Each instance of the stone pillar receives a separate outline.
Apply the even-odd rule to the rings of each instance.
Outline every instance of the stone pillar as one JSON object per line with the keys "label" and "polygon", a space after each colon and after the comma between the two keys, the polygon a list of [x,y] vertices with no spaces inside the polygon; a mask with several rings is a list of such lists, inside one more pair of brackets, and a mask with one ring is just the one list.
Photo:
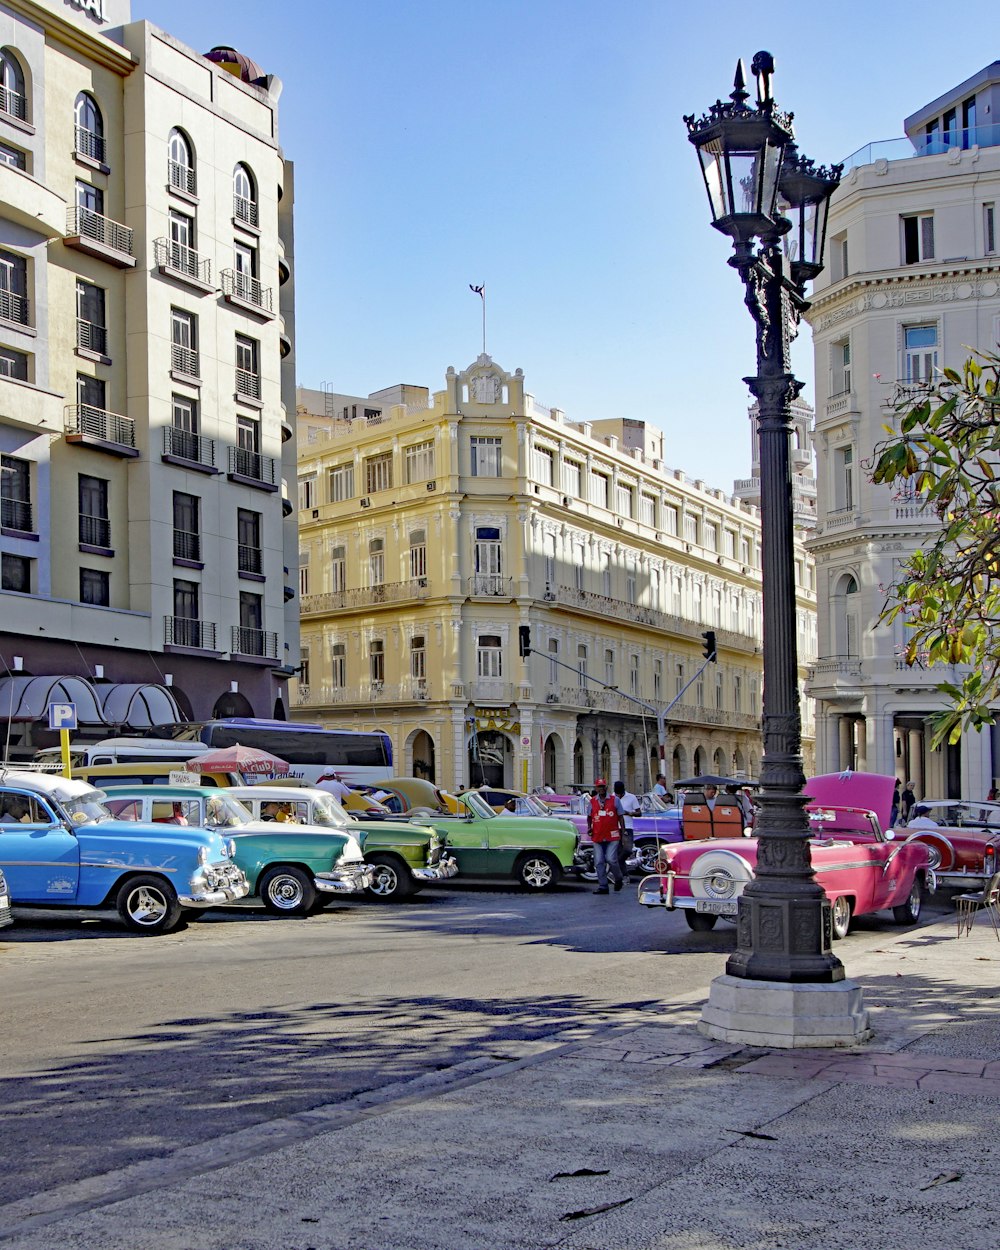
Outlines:
{"label": "stone pillar", "polygon": [[906,781],[912,780],[914,784],[914,792],[918,798],[927,797],[925,786],[926,782],[923,763],[923,734],[921,730],[910,729],[907,734],[908,750],[908,775]]}
{"label": "stone pillar", "polygon": [[838,731],[838,759],[836,771],[843,771],[853,767],[853,743],[852,722],[850,716],[840,715],[837,717]]}

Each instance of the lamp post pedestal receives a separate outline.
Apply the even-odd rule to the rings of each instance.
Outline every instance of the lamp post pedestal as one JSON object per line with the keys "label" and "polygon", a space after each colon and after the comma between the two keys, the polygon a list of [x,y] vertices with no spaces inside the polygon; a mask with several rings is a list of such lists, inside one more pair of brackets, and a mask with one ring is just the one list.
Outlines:
{"label": "lamp post pedestal", "polygon": [[754,980],[724,975],[714,979],[698,1027],[701,1033],[716,1040],[770,1048],[845,1047],[865,1043],[873,1036],[863,1004],[861,987],[849,979],[831,983],[791,983]]}

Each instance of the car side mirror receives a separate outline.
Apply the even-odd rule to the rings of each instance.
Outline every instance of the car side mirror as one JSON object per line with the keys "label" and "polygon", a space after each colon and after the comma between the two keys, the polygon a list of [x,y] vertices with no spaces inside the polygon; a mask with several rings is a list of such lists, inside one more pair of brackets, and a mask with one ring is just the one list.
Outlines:
{"label": "car side mirror", "polygon": [[884,835],[886,841],[890,841],[894,840],[896,835],[893,830],[887,830]]}

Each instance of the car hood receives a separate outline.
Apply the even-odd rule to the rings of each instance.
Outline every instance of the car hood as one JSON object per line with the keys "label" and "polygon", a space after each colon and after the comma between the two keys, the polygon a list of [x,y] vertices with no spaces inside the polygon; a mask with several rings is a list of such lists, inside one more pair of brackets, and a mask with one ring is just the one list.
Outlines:
{"label": "car hood", "polygon": [[869,809],[875,813],[883,830],[891,829],[892,800],[896,780],[893,776],[847,770],[843,772],[820,775],[807,781],[804,792],[815,804]]}
{"label": "car hood", "polygon": [[225,847],[228,839],[215,832],[196,826],[179,826],[128,821],[104,820],[97,822],[73,826],[73,830],[82,852],[86,849],[102,846],[121,840],[136,841],[140,840],[147,845],[187,849],[195,853],[203,846],[208,847],[213,860],[229,858]]}

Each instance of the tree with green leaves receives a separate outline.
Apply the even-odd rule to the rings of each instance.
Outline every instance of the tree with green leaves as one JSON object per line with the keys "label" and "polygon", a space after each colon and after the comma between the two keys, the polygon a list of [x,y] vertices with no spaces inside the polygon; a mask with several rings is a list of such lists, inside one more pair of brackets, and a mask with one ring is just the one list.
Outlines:
{"label": "tree with green leaves", "polygon": [[915,500],[940,519],[940,529],[905,561],[882,610],[880,624],[902,618],[909,632],[904,655],[907,663],[963,665],[961,682],[942,682],[938,687],[951,703],[931,718],[934,747],[944,741],[957,742],[965,728],[978,730],[994,722],[1000,697],[1000,374],[1000,355],[978,351],[967,359],[961,373],[948,368],[934,381],[904,388],[893,407],[898,425],[886,426],[891,436],[876,447],[871,465],[872,480],[878,484],[908,480]]}

